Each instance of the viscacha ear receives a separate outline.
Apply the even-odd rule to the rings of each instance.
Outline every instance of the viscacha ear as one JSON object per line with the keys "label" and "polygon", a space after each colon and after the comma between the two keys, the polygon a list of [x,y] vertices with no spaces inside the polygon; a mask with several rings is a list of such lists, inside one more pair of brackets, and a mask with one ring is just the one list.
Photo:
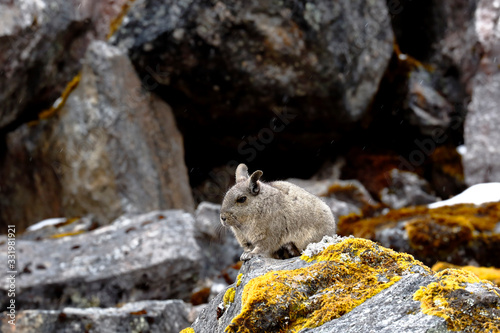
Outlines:
{"label": "viscacha ear", "polygon": [[260,191],[260,185],[258,182],[263,173],[261,170],[257,170],[250,176],[249,183],[249,190],[253,195],[257,195]]}
{"label": "viscacha ear", "polygon": [[245,164],[241,163],[243,164],[239,164],[236,170],[235,177],[236,183],[247,180],[249,177],[248,171],[248,167]]}

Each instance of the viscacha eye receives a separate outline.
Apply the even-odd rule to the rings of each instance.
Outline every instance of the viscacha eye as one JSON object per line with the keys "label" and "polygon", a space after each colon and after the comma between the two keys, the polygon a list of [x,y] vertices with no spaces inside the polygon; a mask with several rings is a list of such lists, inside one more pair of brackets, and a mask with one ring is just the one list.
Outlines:
{"label": "viscacha eye", "polygon": [[246,201],[247,197],[245,196],[240,196],[242,197],[238,197],[236,201],[239,203],[244,203]]}

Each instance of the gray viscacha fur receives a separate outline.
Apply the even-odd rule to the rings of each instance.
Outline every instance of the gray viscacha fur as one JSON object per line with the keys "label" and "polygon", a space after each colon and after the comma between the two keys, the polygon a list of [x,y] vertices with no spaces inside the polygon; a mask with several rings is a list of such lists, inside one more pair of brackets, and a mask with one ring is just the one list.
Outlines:
{"label": "gray viscacha fur", "polygon": [[248,260],[255,256],[277,258],[279,251],[284,249],[298,256],[310,243],[318,242],[326,235],[333,236],[336,231],[336,222],[330,209],[321,199],[293,184],[283,181],[277,181],[266,183],[259,180],[263,173],[260,169],[249,176],[246,164],[240,164],[236,171],[236,183],[226,194],[222,203],[220,219],[223,226],[230,227],[245,252],[241,255],[241,260]]}

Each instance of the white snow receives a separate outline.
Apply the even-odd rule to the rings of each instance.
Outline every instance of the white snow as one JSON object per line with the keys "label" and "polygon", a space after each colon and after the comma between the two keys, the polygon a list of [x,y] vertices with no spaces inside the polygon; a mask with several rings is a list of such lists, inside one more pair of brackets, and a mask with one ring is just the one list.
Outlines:
{"label": "white snow", "polygon": [[33,231],[41,229],[47,226],[54,225],[65,222],[68,220],[65,218],[51,218],[49,219],[43,220],[35,224],[28,227],[27,230],[29,231]]}
{"label": "white snow", "polygon": [[458,204],[471,204],[480,205],[484,203],[500,201],[500,182],[496,182],[494,183],[486,183],[478,184],[474,185],[467,189],[463,192],[450,199],[434,203],[428,205],[429,208],[436,208],[444,206],[448,206]]}

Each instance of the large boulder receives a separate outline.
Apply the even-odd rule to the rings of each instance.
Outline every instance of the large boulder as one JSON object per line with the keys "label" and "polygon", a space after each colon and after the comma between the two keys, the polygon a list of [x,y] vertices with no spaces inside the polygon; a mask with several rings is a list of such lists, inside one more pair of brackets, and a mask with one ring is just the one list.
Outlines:
{"label": "large boulder", "polygon": [[81,60],[90,41],[94,39],[105,39],[109,31],[111,21],[117,16],[126,0],[82,1],[46,0],[29,0],[25,1],[1,1],[0,6],[0,74],[0,131],[7,127],[13,128],[28,119],[36,118],[37,113],[50,106],[59,96],[66,85],[81,67]]}
{"label": "large boulder", "polygon": [[[17,256],[16,269],[18,273],[15,278],[15,305],[17,311],[25,309],[61,309],[65,307],[112,307],[124,302],[143,300],[176,298],[188,300],[201,272],[201,253],[195,238],[194,218],[191,214],[178,210],[152,212],[147,214],[123,216],[111,224],[89,232],[72,236],[58,235],[41,241],[17,240],[15,247]],[[8,296],[9,282],[6,278],[0,285],[0,303],[4,309],[12,299]],[[7,263],[7,251],[3,251],[0,258]],[[1,243],[6,246],[5,236]]]}
{"label": "large boulder", "polygon": [[193,201],[186,168],[184,164],[183,142],[170,107],[157,97],[144,89],[141,82],[127,56],[114,47],[100,41],[94,41],[88,48],[79,83],[59,112],[34,124],[25,124],[7,135],[6,154],[0,163],[2,182],[0,186],[0,225],[15,224],[21,230],[33,223],[51,217],[75,217],[92,213],[99,224],[106,224],[124,213],[137,213],[154,210],[176,208],[193,211]]}
{"label": "large boulder", "polygon": [[498,110],[500,109],[500,68],[497,63],[500,58],[500,37],[498,33],[500,26],[498,18],[500,14],[500,9],[497,2],[492,0],[482,0],[479,4],[476,14],[475,28],[484,53],[481,59],[481,64],[478,72],[474,78],[473,83],[472,100],[468,108],[464,131],[466,152],[463,157],[465,180],[468,185],[472,185],[485,182],[500,181],[500,138]]}
{"label": "large boulder", "polygon": [[97,333],[112,332],[116,333],[137,332],[160,333],[177,333],[192,322],[190,315],[191,306],[179,300],[169,300],[165,301],[142,301],[125,304],[119,307],[111,308],[89,308],[85,309],[75,308],[64,308],[60,310],[26,310],[16,313],[15,326],[8,323],[11,319],[6,312],[0,315],[0,328],[3,333],[17,332],[21,331],[25,333],[56,333],[79,332]]}
{"label": "large boulder", "polygon": [[255,258],[243,265],[237,282],[229,287],[207,306],[190,328],[182,332],[210,333],[221,332],[271,332],[286,331],[321,332],[366,332],[370,331],[397,332],[425,332],[478,331],[492,329],[500,325],[500,315],[498,311],[500,289],[470,273],[449,269],[434,275],[429,269],[410,255],[396,252],[378,245],[368,240],[336,237],[310,246],[300,258],[281,260]]}
{"label": "large boulder", "polygon": [[225,161],[237,151],[241,162],[250,162],[259,154],[268,154],[270,149],[265,150],[268,144],[292,143],[297,154],[314,151],[311,145],[318,148],[329,140],[333,133],[346,132],[346,125],[358,121],[366,114],[393,51],[393,36],[385,1],[381,0],[332,1],[317,0],[305,2],[293,1],[238,1],[228,0],[213,2],[194,0],[180,2],[174,1],[139,0],[134,2],[121,27],[113,37],[112,42],[128,51],[139,72],[147,79],[148,84],[172,106],[185,136],[189,161],[206,168],[207,161],[214,166]]}

